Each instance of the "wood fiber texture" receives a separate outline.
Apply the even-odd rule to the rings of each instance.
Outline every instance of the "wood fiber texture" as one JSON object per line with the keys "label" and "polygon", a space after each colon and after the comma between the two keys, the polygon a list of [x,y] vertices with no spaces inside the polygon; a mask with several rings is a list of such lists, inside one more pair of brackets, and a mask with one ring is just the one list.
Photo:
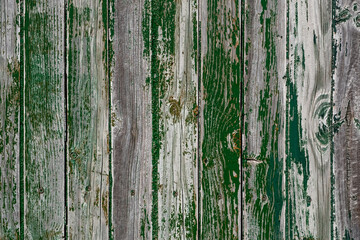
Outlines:
{"label": "wood fiber texture", "polygon": [[115,0],[0,0],[0,239],[215,239],[303,239],[360,239],[360,179],[359,175],[360,135],[360,77],[360,2],[353,0]]}

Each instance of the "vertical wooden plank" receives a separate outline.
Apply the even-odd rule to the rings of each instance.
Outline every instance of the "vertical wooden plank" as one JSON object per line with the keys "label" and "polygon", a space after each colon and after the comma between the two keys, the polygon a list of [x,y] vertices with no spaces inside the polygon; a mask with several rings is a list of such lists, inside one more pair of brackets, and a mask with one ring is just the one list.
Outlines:
{"label": "vertical wooden plank", "polygon": [[63,1],[27,0],[24,3],[25,24],[23,29],[25,37],[24,45],[25,49],[24,60],[24,113],[23,120],[25,134],[23,159],[24,173],[25,188],[24,205],[24,236],[20,236],[21,239],[35,239],[62,238],[64,233],[64,124],[64,6]]}
{"label": "vertical wooden plank", "polygon": [[68,177],[68,235],[70,239],[108,239],[109,235],[109,156],[110,152],[109,139],[109,84],[107,74],[107,23],[108,9],[106,0],[69,0],[67,8],[67,40],[68,94],[68,147],[67,151]]}
{"label": "vertical wooden plank", "polygon": [[327,2],[290,1],[261,1],[250,2],[246,5],[245,62],[245,121],[244,136],[245,140],[243,157],[245,162],[245,233],[248,239],[259,238],[263,239],[280,238],[290,239],[299,238],[310,238],[329,239],[330,235],[331,161],[330,141],[331,137],[331,4]]}
{"label": "vertical wooden plank", "polygon": [[360,190],[359,186],[360,180],[358,172],[359,168],[360,138],[360,107],[359,102],[360,84],[359,80],[360,64],[359,52],[360,46],[360,7],[359,2],[350,0],[340,0],[338,1],[333,1],[333,31],[334,36],[333,55],[333,70],[334,92],[333,96],[334,110],[333,114],[334,128],[334,175],[335,179],[334,198],[335,211],[334,214],[334,223],[333,233],[334,239],[357,239],[360,235],[360,217],[359,196]]}
{"label": "vertical wooden plank", "polygon": [[331,67],[331,55],[332,35],[331,24],[332,18],[330,1],[301,1],[289,0],[288,5],[287,53],[288,69],[286,82],[287,86],[287,96],[286,171],[286,204],[285,225],[287,238],[301,238],[330,239],[330,215],[331,207],[330,203],[331,193],[331,151],[330,147],[331,137],[331,96],[332,92]]}
{"label": "vertical wooden plank", "polygon": [[112,3],[113,20],[112,50],[114,55],[111,62],[111,73],[112,77],[111,92],[111,107],[112,147],[113,179],[112,194],[114,239],[152,239],[151,229],[152,189],[152,139],[151,86],[146,83],[148,65],[144,55],[144,45],[142,24],[148,23],[149,17],[144,8],[144,1],[117,0]]}
{"label": "vertical wooden plank", "polygon": [[[195,65],[196,57],[194,37],[193,18],[196,11],[196,1],[190,0],[183,1],[167,1],[163,7],[159,5],[157,17],[167,16],[160,23],[158,34],[157,49],[151,49],[151,55],[155,55],[158,59],[157,63],[151,60],[151,67],[155,68],[158,63],[159,70],[151,72],[159,76],[159,84],[158,88],[159,98],[159,112],[154,114],[158,115],[160,132],[160,147],[158,169],[159,178],[158,199],[158,218],[159,224],[158,239],[196,239],[197,235],[197,195],[198,185],[197,176],[198,172],[197,163],[197,147],[198,143],[197,130],[197,118],[198,80]],[[158,4],[163,4],[160,0]],[[155,76],[150,76],[155,80]]]}
{"label": "vertical wooden plank", "polygon": [[20,111],[20,40],[19,31],[20,33],[20,6],[17,0],[1,0],[0,3],[0,93],[0,207],[0,239],[19,239],[20,230],[20,218],[19,177],[19,133]]}
{"label": "vertical wooden plank", "polygon": [[[113,108],[114,180],[113,209],[122,208],[121,212],[114,213],[115,238],[136,238],[169,239],[196,238],[197,232],[197,139],[197,76],[196,63],[197,4],[195,0],[179,1],[151,1],[137,2],[133,5],[126,1],[115,1],[115,27],[114,46],[115,62],[112,104]],[[138,36],[143,36],[143,42],[139,40]],[[138,25],[141,20],[142,30]],[[120,142],[126,145],[120,146]],[[148,131],[149,125],[152,130]]]}
{"label": "vertical wooden plank", "polygon": [[240,239],[240,207],[241,202],[239,197],[240,185],[240,152],[241,148],[240,131],[240,105],[241,57],[241,36],[240,32],[241,2],[237,0],[233,1],[227,0],[202,0],[199,7],[199,18],[201,22],[201,69],[200,106],[200,129],[199,146],[201,167],[200,176],[201,190],[200,209],[200,235],[202,239]]}
{"label": "vertical wooden plank", "polygon": [[286,1],[265,0],[261,1],[245,1],[244,65],[245,69],[244,78],[244,106],[243,151],[242,156],[243,160],[244,198],[244,239],[291,239],[284,236],[284,202],[285,198],[283,191],[286,187],[284,181],[285,146],[286,118],[286,81],[284,77],[286,73]]}

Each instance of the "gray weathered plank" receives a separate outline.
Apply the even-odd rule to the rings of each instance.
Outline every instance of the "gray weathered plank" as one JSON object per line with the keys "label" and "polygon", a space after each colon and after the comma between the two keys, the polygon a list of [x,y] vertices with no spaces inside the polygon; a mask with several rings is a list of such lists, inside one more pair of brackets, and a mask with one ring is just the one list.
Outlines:
{"label": "gray weathered plank", "polygon": [[20,6],[16,0],[1,0],[0,3],[0,207],[0,239],[19,239],[20,230],[20,198],[19,191],[20,187],[19,180],[19,133],[20,111],[20,38],[19,34],[20,28]]}
{"label": "gray weathered plank", "polygon": [[284,196],[283,192],[284,184],[285,144],[286,120],[286,81],[284,77],[286,73],[286,13],[287,1],[245,1],[244,63],[245,67],[244,78],[244,106],[243,151],[244,197],[243,201],[244,207],[244,214],[243,229],[245,239],[289,239],[284,237]]}
{"label": "gray weathered plank", "polygon": [[360,22],[359,1],[343,0],[341,1],[336,1],[334,5],[334,25],[333,31],[334,37],[333,54],[334,74],[333,72],[334,90],[333,98],[334,108],[333,116],[334,126],[334,175],[335,179],[334,198],[335,212],[334,210],[333,233],[334,239],[359,239],[360,233],[360,179],[359,175],[360,133],[360,104],[360,83],[359,79],[360,69],[360,59],[359,55],[360,43]]}
{"label": "gray weathered plank", "polygon": [[24,223],[23,227],[24,235],[20,235],[20,239],[58,239],[63,237],[64,231],[64,141],[64,128],[65,124],[64,117],[64,10],[64,1],[28,0],[24,3],[24,24],[22,29],[24,36],[24,54],[22,59],[24,66],[24,115],[22,121],[24,128],[24,152],[23,158],[20,159],[24,167],[24,176],[20,179],[25,182],[24,211]]}
{"label": "gray weathered plank", "polygon": [[112,153],[113,178],[112,195],[114,239],[152,239],[151,229],[152,189],[152,163],[151,159],[152,135],[151,92],[151,87],[146,82],[148,65],[143,55],[144,47],[142,28],[142,16],[144,16],[144,1],[119,0],[114,2],[113,30],[112,43],[114,56],[111,60],[111,74],[112,78],[111,89],[111,95]]}
{"label": "gray weathered plank", "polygon": [[67,8],[67,71],[68,87],[67,126],[68,132],[67,161],[68,193],[67,201],[68,211],[68,238],[73,239],[109,239],[109,158],[110,154],[109,136],[109,83],[107,73],[107,21],[108,9],[106,0],[69,0]]}
{"label": "gray weathered plank", "polygon": [[331,151],[330,147],[331,137],[331,79],[331,59],[332,33],[331,24],[332,20],[331,7],[331,2],[327,1],[293,1],[288,2],[289,17],[287,47],[288,52],[287,99],[288,104],[287,111],[287,117],[286,182],[286,213],[285,217],[286,238],[301,238],[330,239],[331,225],[330,219],[331,177]]}

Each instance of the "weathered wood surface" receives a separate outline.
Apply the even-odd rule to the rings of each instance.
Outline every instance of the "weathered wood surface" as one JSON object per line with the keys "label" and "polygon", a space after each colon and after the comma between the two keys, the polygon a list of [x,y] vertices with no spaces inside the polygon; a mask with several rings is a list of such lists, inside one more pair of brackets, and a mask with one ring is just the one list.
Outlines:
{"label": "weathered wood surface", "polygon": [[199,215],[200,227],[199,231],[200,239],[239,239],[241,234],[240,218],[241,214],[240,159],[241,144],[240,133],[241,67],[242,61],[241,56],[241,1],[232,1],[202,0],[199,5],[199,20],[201,20],[200,42],[201,46],[200,60],[201,76],[199,91],[200,124],[199,153],[201,168],[199,175],[200,181],[200,211]]}
{"label": "weathered wood surface", "polygon": [[19,135],[20,111],[20,22],[20,16],[19,12],[20,6],[15,0],[3,1],[0,1],[0,97],[0,207],[0,239],[18,239],[20,232],[20,203],[19,192],[20,188],[19,183],[19,153],[20,139]]}
{"label": "weathered wood surface", "polygon": [[289,0],[134,0],[68,0],[62,1],[0,0],[0,239],[359,239],[360,229],[358,158],[360,122],[358,99],[360,4],[352,0],[327,1]]}
{"label": "weathered wood surface", "polygon": [[243,159],[244,209],[243,231],[245,239],[288,239],[283,236],[284,225],[283,207],[285,197],[283,193],[284,187],[284,181],[286,118],[286,83],[284,77],[286,73],[286,13],[285,9],[287,5],[285,1],[245,1],[244,58],[244,99],[243,146],[242,161]]}
{"label": "weathered wood surface", "polygon": [[331,72],[332,21],[331,2],[325,1],[316,2],[306,1],[250,1],[245,7],[246,16],[245,41],[245,108],[243,157],[244,161],[245,210],[244,229],[246,239],[302,239],[307,238],[330,239],[331,231],[331,146],[332,128],[331,89],[332,85]]}
{"label": "weathered wood surface", "polygon": [[336,1],[334,5],[333,39],[333,70],[334,92],[333,96],[334,110],[333,118],[334,124],[334,169],[334,203],[335,207],[334,211],[333,232],[334,239],[359,239],[360,233],[360,196],[359,198],[360,190],[359,186],[360,182],[359,173],[360,126],[359,103],[360,84],[359,80],[360,66],[359,50],[360,48],[360,7],[359,2],[348,0],[346,1]]}
{"label": "weathered wood surface", "polygon": [[142,24],[146,21],[141,19],[147,17],[148,12],[144,11],[144,1],[139,0],[135,1],[124,0],[113,2],[113,35],[111,35],[113,56],[111,60],[111,90],[112,166],[113,183],[112,188],[113,221],[112,226],[114,239],[152,239],[152,220],[151,216],[152,202],[152,125],[151,102],[151,86],[146,84],[148,65],[144,55],[144,45]]}
{"label": "weathered wood surface", "polygon": [[24,24],[22,29],[24,36],[24,58],[20,60],[24,62],[23,95],[23,111],[22,122],[24,133],[23,139],[24,143],[20,160],[23,167],[23,175],[19,179],[24,182],[24,198],[23,202],[24,214],[23,233],[19,238],[27,239],[61,238],[64,234],[64,218],[65,214],[64,201],[64,154],[65,150],[64,141],[65,134],[64,85],[64,1],[36,1],[26,0],[24,4]]}
{"label": "weathered wood surface", "polygon": [[67,88],[67,153],[67,180],[68,234],[69,239],[109,239],[109,157],[110,153],[109,138],[109,82],[107,72],[107,43],[108,9],[106,0],[93,0],[89,1],[77,0],[68,0],[67,5]]}

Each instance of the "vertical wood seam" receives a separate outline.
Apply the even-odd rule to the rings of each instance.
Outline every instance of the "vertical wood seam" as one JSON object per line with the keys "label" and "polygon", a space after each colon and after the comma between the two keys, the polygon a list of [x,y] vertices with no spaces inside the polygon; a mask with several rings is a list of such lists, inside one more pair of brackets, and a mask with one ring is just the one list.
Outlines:
{"label": "vertical wood seam", "polygon": [[112,229],[112,143],[111,114],[112,110],[111,109],[111,98],[112,100],[111,91],[111,66],[109,58],[110,50],[110,39],[109,34],[110,28],[109,23],[111,7],[110,6],[110,0],[107,0],[107,16],[106,37],[106,66],[108,86],[108,102],[109,106],[108,117],[108,127],[109,135],[108,139],[109,168],[109,195],[108,222],[109,222],[108,226],[108,230],[109,240],[113,240]]}
{"label": "vertical wood seam", "polygon": [[68,200],[67,196],[68,188],[67,183],[68,185],[67,176],[67,151],[68,129],[68,109],[67,102],[68,98],[67,79],[67,0],[64,0],[64,110],[65,120],[65,124],[64,151],[64,203],[64,213],[65,211],[64,218],[64,239],[68,238],[67,234],[68,218]]}
{"label": "vertical wood seam", "polygon": [[24,223],[25,219],[24,210],[24,163],[25,149],[24,144],[25,140],[24,127],[24,119],[25,105],[24,100],[25,78],[25,37],[24,33],[25,17],[25,0],[20,0],[20,59],[20,129],[19,157],[19,172],[20,198],[20,239],[24,239]]}
{"label": "vertical wood seam", "polygon": [[241,209],[240,216],[240,239],[244,239],[243,226],[243,210],[244,212],[243,195],[244,191],[243,190],[243,149],[244,145],[243,142],[244,122],[244,111],[243,113],[244,107],[244,84],[245,74],[244,55],[245,57],[244,50],[245,27],[245,20],[244,16],[245,10],[245,1],[243,0],[239,0],[241,1],[240,6],[240,35],[241,33],[240,42],[240,62],[241,60],[240,69],[240,75],[241,73],[240,80],[240,115],[241,113],[240,120],[240,156],[240,191],[241,189],[240,198],[240,211]]}
{"label": "vertical wood seam", "polygon": [[197,60],[198,64],[197,68],[198,84],[197,90],[198,92],[197,107],[198,105],[197,126],[197,136],[198,134],[197,141],[197,172],[198,186],[197,190],[198,194],[197,199],[197,236],[198,240],[202,239],[201,238],[201,183],[201,173],[202,167],[201,169],[200,148],[200,137],[201,133],[200,122],[200,116],[202,111],[201,106],[201,68],[202,70],[201,61],[201,22],[200,13],[201,13],[200,9],[202,5],[202,0],[199,0],[197,4],[197,37],[198,35],[197,42]]}
{"label": "vertical wood seam", "polygon": [[329,128],[330,134],[330,141],[329,139],[330,145],[330,180],[331,184],[330,191],[330,232],[331,230],[330,236],[330,240],[334,239],[334,221],[335,217],[334,214],[335,210],[334,191],[335,182],[334,167],[334,160],[333,156],[334,152],[334,122],[333,115],[334,97],[333,99],[335,83],[334,80],[335,60],[336,54],[335,56],[335,51],[336,47],[334,39],[334,32],[336,27],[334,22],[336,12],[335,11],[336,0],[332,0],[331,9],[331,27],[332,25],[331,36],[332,49],[331,60],[331,79],[330,102],[330,130]]}

